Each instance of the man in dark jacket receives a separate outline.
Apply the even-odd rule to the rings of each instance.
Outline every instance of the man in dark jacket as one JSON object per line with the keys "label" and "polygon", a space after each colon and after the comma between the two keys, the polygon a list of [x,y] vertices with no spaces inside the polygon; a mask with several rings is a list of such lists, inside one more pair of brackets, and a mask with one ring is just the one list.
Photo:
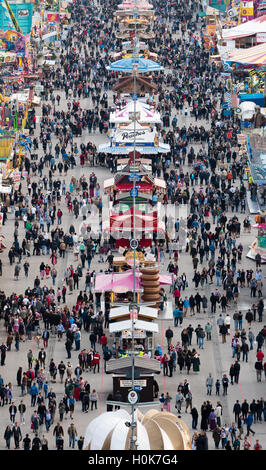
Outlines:
{"label": "man in dark jacket", "polygon": [[228,329],[227,331],[227,326],[224,324],[222,324],[220,328],[220,332],[222,336],[222,343],[226,343],[226,337],[227,333]]}
{"label": "man in dark jacket", "polygon": [[243,354],[242,359],[244,362],[245,358],[247,363],[248,361],[248,357],[249,347],[246,341],[245,340],[241,347],[242,354]]}
{"label": "man in dark jacket", "polygon": [[235,403],[233,408],[233,412],[235,415],[235,422],[237,423],[239,415],[240,415],[241,410],[241,406],[238,399],[237,401],[236,399],[236,403]]}
{"label": "man in dark jacket", "polygon": [[240,365],[238,361],[235,361],[234,368],[234,379],[235,383],[239,384],[238,383],[240,371]]}
{"label": "man in dark jacket", "polygon": [[16,422],[12,429],[12,433],[14,438],[15,445],[15,449],[19,449],[19,443],[22,439],[22,435],[20,427],[17,422]]}
{"label": "man in dark jacket", "polygon": [[167,338],[168,348],[168,349],[170,348],[173,336],[173,331],[172,331],[170,326],[169,326],[165,333],[165,337]]}
{"label": "man in dark jacket", "polygon": [[261,376],[263,368],[263,365],[261,361],[256,361],[255,366],[257,377],[257,381],[260,382],[261,382]]}
{"label": "man in dark jacket", "polygon": [[14,402],[13,401],[9,408],[10,417],[10,421],[14,423],[15,421],[15,417],[17,412],[17,408]]}
{"label": "man in dark jacket", "polygon": [[244,420],[246,421],[247,416],[248,414],[249,408],[249,404],[248,404],[246,399],[244,399],[244,401],[241,406],[241,409]]}
{"label": "man in dark jacket", "polygon": [[68,355],[67,357],[68,359],[71,358],[72,340],[71,342],[70,338],[67,338],[67,339],[65,343],[65,347]]}
{"label": "man in dark jacket", "polygon": [[205,431],[204,431],[200,433],[199,436],[196,441],[196,450],[200,450],[200,451],[204,450],[208,450],[208,439]]}
{"label": "man in dark jacket", "polygon": [[39,350],[38,358],[40,363],[40,366],[43,368],[45,368],[45,365],[46,353],[42,347],[40,352]]}

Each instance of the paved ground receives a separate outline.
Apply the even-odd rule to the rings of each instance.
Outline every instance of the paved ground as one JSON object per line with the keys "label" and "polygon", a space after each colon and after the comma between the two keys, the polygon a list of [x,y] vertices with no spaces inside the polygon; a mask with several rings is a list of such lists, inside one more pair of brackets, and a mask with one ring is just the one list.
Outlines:
{"label": "paved ground", "polygon": [[[168,391],[174,400],[177,384],[185,378],[189,379],[193,395],[193,403],[199,411],[203,401],[207,399],[205,384],[206,377],[210,371],[215,379],[222,377],[223,372],[228,374],[231,361],[231,349],[229,336],[226,344],[222,344],[217,329],[216,321],[220,312],[219,308],[215,316],[207,314],[197,314],[192,317],[185,318],[182,327],[188,326],[190,322],[194,328],[200,323],[203,327],[208,319],[213,323],[213,333],[211,341],[205,341],[204,350],[200,351],[201,366],[199,374],[191,372],[189,376],[175,372],[173,378],[158,376],[160,392]],[[256,376],[254,368],[256,350],[250,353],[248,363],[241,362],[240,380],[238,385],[229,386],[228,397],[218,397],[214,395],[210,398],[214,406],[219,398],[223,406],[223,413],[222,424],[228,424],[233,421],[232,407],[237,398],[242,402],[245,398],[249,401],[265,396],[265,379],[260,383],[256,383]],[[105,401],[107,394],[112,390],[112,377],[103,373],[103,368],[101,363],[100,374],[84,373],[84,377],[90,384],[91,388],[96,388],[100,397],[98,409],[87,414],[82,414],[80,402],[75,406],[74,422],[80,435],[84,435],[87,424],[95,417],[106,409]],[[9,261],[7,255],[8,249],[2,254],[3,266],[3,275],[1,279],[1,289],[8,294],[15,292],[20,293],[33,283],[34,278],[39,272],[39,266],[42,260],[50,264],[49,256],[36,256],[29,258],[30,266],[30,274],[27,280],[21,270],[19,282],[14,280],[14,268],[9,266]],[[33,349],[34,355],[38,353],[35,342],[27,340],[21,344],[20,352],[16,352],[13,345],[11,351],[7,355],[6,366],[2,367],[0,372],[6,383],[13,382],[14,402],[18,405],[20,398],[20,390],[16,385],[16,372],[20,365],[25,370],[27,363],[27,353],[29,349]],[[68,184],[72,176],[79,177],[84,173],[88,176],[91,171],[95,171],[102,189],[104,180],[110,176],[109,170],[105,168],[82,168],[78,165],[73,171],[69,171],[67,177],[63,177]],[[47,364],[52,357],[57,364],[62,359],[66,362],[66,354],[64,346],[64,341],[60,342],[53,336],[49,342]],[[188,254],[182,253],[179,261],[180,271],[184,270],[188,276],[189,286],[185,294],[195,293],[194,286],[192,279],[193,272],[191,260]],[[68,252],[64,261],[59,259],[57,267],[58,272],[57,285],[62,285],[65,267],[70,264],[76,265],[72,252]],[[154,344],[160,344],[166,349],[165,330],[169,325],[173,326],[173,320],[163,320],[159,318],[159,334],[155,335]],[[241,240],[244,246],[244,252],[242,264],[244,268],[250,267],[254,268],[253,262],[245,257],[250,243],[254,240],[255,232],[250,234],[241,234]],[[0,431],[0,449],[5,449],[5,442],[3,438],[4,431],[9,421],[8,405],[1,408]],[[13,214],[8,214],[8,221],[2,229],[8,248],[13,239],[14,221]],[[68,230],[70,223],[74,223],[77,228],[81,222],[81,216],[76,221],[67,211],[65,203],[62,197],[63,223],[63,229]],[[82,141],[86,142],[90,140],[97,144],[107,141],[106,136],[97,133],[89,136],[85,133],[81,139],[74,139],[78,144]],[[255,424],[256,437],[266,449],[266,427],[265,422],[261,424]],[[246,310],[252,303],[249,294],[249,289],[244,288],[241,292],[239,303],[239,308]],[[27,406],[26,417],[26,425],[22,427],[23,437],[26,432],[30,432],[30,418],[33,408],[30,407],[30,399],[27,395],[25,402]],[[62,385],[58,381],[54,384],[50,384],[57,396],[58,402],[63,393]],[[86,348],[90,347],[88,334],[82,331],[81,348]],[[43,430],[48,439],[50,448],[55,449],[55,439],[52,434],[52,430],[47,433]],[[191,431],[191,416],[182,411],[182,417]],[[1,320],[0,325],[0,341],[5,341],[6,334]],[[174,328],[174,342],[180,339],[181,327]],[[68,448],[66,432],[71,419],[64,420],[65,440],[65,447]],[[67,295],[67,304],[71,308],[75,299],[75,295]],[[256,323],[252,326],[255,334],[259,331],[264,323]],[[71,361],[74,368],[77,363],[77,354],[73,350]],[[98,257],[96,256],[92,264],[92,269],[99,270]],[[208,285],[205,289],[208,299],[212,291],[213,286]],[[214,449],[212,435],[208,432],[210,449]],[[63,94],[59,108],[66,109],[66,104]],[[91,106],[90,100],[81,100],[82,106]],[[23,234],[23,223],[20,221],[19,234]],[[51,286],[51,278],[41,283]],[[166,258],[162,271],[167,267],[168,259]],[[196,347],[196,340],[193,336],[192,347]],[[168,299],[172,301],[172,296],[168,293]],[[262,292],[265,296],[265,285]],[[179,124],[183,117],[179,116]],[[82,289],[85,281],[81,281]],[[243,327],[247,327],[245,319]],[[238,214],[242,221],[243,215]],[[111,345],[112,338],[108,337]],[[255,439],[251,437],[251,444]],[[263,273],[265,279],[265,267]]]}

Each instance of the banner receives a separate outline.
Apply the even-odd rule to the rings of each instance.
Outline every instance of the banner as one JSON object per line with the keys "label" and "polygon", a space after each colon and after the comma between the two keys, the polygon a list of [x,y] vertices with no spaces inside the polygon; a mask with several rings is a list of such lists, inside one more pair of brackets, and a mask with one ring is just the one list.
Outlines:
{"label": "banner", "polygon": [[253,1],[242,1],[241,4],[240,9],[240,13],[241,23],[246,22],[250,20],[254,19],[254,8]]}
{"label": "banner", "polygon": [[47,21],[50,22],[54,22],[58,23],[60,22],[60,18],[59,13],[47,13]]}
{"label": "banner", "polygon": [[224,0],[209,0],[208,4],[213,8],[215,8],[217,10],[225,12],[226,10],[226,3],[228,3]]}
{"label": "banner", "polygon": [[266,33],[262,33],[264,32],[260,33],[257,33],[256,37],[257,41],[257,44],[264,43],[266,42]]}
{"label": "banner", "polygon": [[134,145],[134,138],[135,136],[136,145],[139,146],[154,146],[155,144],[155,140],[156,134],[155,132],[151,132],[148,130],[142,129],[144,130],[137,129],[135,135],[134,130],[128,130],[124,130],[116,133],[113,137],[113,143],[117,146],[123,145],[126,146],[130,146]]}

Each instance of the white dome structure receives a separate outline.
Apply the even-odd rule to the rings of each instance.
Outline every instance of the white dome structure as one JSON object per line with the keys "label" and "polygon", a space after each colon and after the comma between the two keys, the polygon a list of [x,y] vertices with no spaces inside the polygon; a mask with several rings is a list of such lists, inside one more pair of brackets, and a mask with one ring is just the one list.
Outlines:
{"label": "white dome structure", "polygon": [[[191,450],[191,439],[187,425],[173,414],[169,412],[161,412],[153,409],[148,411],[144,416],[137,408],[135,413],[136,427],[136,450]],[[105,412],[90,422],[86,429],[83,450],[130,450],[131,428],[127,423],[131,423],[131,416],[126,410],[119,410],[112,412]]]}

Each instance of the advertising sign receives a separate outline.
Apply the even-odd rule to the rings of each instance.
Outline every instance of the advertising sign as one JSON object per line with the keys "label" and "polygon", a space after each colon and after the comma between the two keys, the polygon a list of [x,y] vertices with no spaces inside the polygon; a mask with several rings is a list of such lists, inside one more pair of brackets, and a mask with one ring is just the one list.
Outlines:
{"label": "advertising sign", "polygon": [[257,33],[256,37],[258,45],[260,43],[265,43],[266,41],[266,33],[260,32],[262,33]]}

